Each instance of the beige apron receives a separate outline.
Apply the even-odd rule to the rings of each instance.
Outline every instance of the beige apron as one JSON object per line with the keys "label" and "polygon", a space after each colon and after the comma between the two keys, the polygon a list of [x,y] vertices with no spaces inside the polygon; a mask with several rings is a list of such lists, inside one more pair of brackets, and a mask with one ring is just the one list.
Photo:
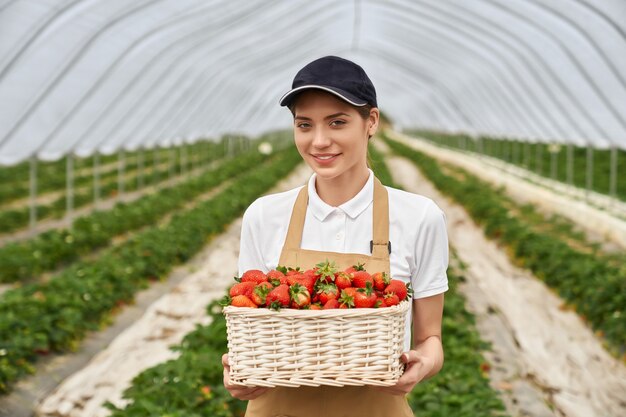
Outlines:
{"label": "beige apron", "polygon": [[[367,386],[357,386],[335,387],[328,386],[314,387],[303,386],[294,388],[280,387],[271,388],[264,394],[248,403],[245,417],[413,417],[414,415],[408,404],[406,396],[389,394],[374,390]],[[306,185],[302,188],[295,202],[285,243],[280,256],[279,265],[295,267],[299,266],[306,270],[327,259],[334,260],[341,270],[358,263],[363,263],[366,270],[377,272],[390,272],[389,251],[389,215],[387,190],[375,176],[374,181],[373,219],[373,243],[372,256],[358,254],[329,252],[300,249],[300,246],[308,201],[308,189]]]}

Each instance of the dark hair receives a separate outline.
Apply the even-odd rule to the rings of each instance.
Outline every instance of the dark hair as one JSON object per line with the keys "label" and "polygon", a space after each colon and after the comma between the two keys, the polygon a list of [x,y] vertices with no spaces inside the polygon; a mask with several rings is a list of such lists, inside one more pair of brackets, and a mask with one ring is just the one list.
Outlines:
{"label": "dark hair", "polygon": [[[363,106],[352,106],[359,114],[365,121],[369,118],[371,110],[374,106],[370,104],[367,104]],[[295,117],[295,106],[297,101],[298,100],[294,99],[289,103],[288,107],[294,117]],[[372,165],[371,157],[369,151],[369,147],[366,156],[366,163],[369,169]],[[368,135],[368,143],[370,138],[371,140],[372,135]]]}

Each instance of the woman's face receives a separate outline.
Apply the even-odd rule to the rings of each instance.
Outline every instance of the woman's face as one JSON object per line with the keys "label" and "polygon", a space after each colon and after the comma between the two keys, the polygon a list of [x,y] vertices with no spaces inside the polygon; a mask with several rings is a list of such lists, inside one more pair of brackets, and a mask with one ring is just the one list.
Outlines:
{"label": "woman's face", "polygon": [[330,93],[319,90],[311,89],[299,94],[296,100],[294,120],[294,132],[295,144],[304,161],[322,178],[329,179],[346,175],[351,176],[367,170],[366,160],[368,140],[368,136],[375,134],[378,122],[378,109],[372,109],[368,119],[364,120],[354,107]]}

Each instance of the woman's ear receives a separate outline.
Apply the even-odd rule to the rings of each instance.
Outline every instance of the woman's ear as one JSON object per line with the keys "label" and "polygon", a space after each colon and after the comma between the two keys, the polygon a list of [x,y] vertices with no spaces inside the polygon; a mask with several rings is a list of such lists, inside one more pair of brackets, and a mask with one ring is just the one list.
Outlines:
{"label": "woman's ear", "polygon": [[378,108],[373,108],[370,110],[369,123],[368,134],[373,135],[376,133],[378,126],[379,121],[380,113]]}

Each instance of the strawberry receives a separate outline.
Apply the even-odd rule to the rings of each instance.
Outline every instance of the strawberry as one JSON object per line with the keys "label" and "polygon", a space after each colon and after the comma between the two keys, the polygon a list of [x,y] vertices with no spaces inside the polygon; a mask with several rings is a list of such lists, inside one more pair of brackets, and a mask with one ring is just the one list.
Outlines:
{"label": "strawberry", "polygon": [[244,282],[238,283],[232,286],[229,292],[230,296],[234,297],[238,295],[245,295],[249,299],[256,285],[254,282],[247,281],[249,282]]}
{"label": "strawberry", "polygon": [[285,284],[281,284],[271,290],[268,294],[266,298],[266,302],[267,306],[273,309],[277,310],[283,307],[288,307],[290,303],[289,286]]}
{"label": "strawberry", "polygon": [[316,266],[316,273],[320,281],[325,282],[331,282],[335,280],[335,274],[339,271],[334,261],[330,263],[327,259],[326,261],[318,263]]}
{"label": "strawberry", "polygon": [[337,274],[335,279],[335,283],[337,287],[339,290],[350,287],[352,286],[351,275],[348,273],[342,271]]}
{"label": "strawberry", "polygon": [[232,298],[231,305],[237,307],[243,307],[258,308],[258,307],[251,299],[244,295],[237,295]]}
{"label": "strawberry", "polygon": [[295,277],[295,283],[297,283],[303,286],[308,290],[309,294],[310,294],[314,293],[314,289],[317,279],[318,278],[314,275],[307,275],[301,274],[293,277]]}
{"label": "strawberry", "polygon": [[290,267],[286,270],[288,271],[285,273],[286,276],[295,275],[301,274],[302,272],[299,267],[295,268],[295,269]]}
{"label": "strawberry", "polygon": [[356,271],[353,273],[352,284],[355,287],[361,288],[365,288],[367,283],[369,282],[373,285],[374,283],[372,278],[370,274],[365,271]]}
{"label": "strawberry", "polygon": [[379,291],[383,291],[386,286],[390,283],[391,279],[387,273],[383,272],[377,272],[372,275],[372,278],[374,282],[374,288]]}
{"label": "strawberry", "polygon": [[377,297],[373,290],[372,283],[368,281],[365,288],[359,288],[356,293],[354,297],[354,303],[356,308],[372,308],[377,301]]}
{"label": "strawberry", "polygon": [[364,271],[364,264],[360,263],[356,263],[358,264],[352,266],[343,271],[349,274],[352,274],[357,271]]}
{"label": "strawberry", "polygon": [[[339,303],[339,308],[351,308],[355,307],[355,305],[354,301],[355,297],[354,293],[356,290],[357,289],[355,288],[350,287],[343,290],[342,289],[341,295],[338,301]],[[350,290],[353,289],[355,290],[355,291],[347,291]]]}
{"label": "strawberry", "polygon": [[334,309],[339,308],[339,303],[337,299],[329,299],[329,301],[323,305],[323,309]]}
{"label": "strawberry", "polygon": [[268,280],[267,276],[262,271],[258,270],[247,270],[249,271],[245,271],[241,278],[241,282],[254,282],[257,284],[264,282]]}
{"label": "strawberry", "polygon": [[293,308],[300,309],[311,304],[310,292],[302,285],[296,283],[289,288],[289,293],[291,301],[291,307]]}
{"label": "strawberry", "polygon": [[266,281],[260,284],[255,287],[250,298],[257,306],[261,306],[265,305],[266,301],[266,297],[273,287],[270,283]]}
{"label": "strawberry", "polygon": [[288,283],[284,273],[276,269],[270,271],[266,274],[269,282],[270,282],[275,286],[277,286],[281,284],[286,284]]}
{"label": "strawberry", "polygon": [[336,285],[331,283],[324,283],[320,285],[319,284],[317,294],[319,294],[319,299],[322,304],[326,304],[329,300],[333,298],[337,298],[339,294],[339,291]]}
{"label": "strawberry", "polygon": [[311,276],[315,277],[317,276],[317,272],[316,269],[311,269],[304,271],[302,274],[306,276]]}
{"label": "strawberry", "polygon": [[384,306],[389,307],[396,305],[398,305],[400,301],[398,295],[394,293],[389,293],[384,296]]}
{"label": "strawberry", "polygon": [[309,308],[311,310],[322,310],[322,306],[320,304],[316,303],[312,304],[311,304]]}
{"label": "strawberry", "polygon": [[409,292],[409,287],[404,282],[400,280],[392,279],[390,283],[384,290],[385,294],[391,293],[395,293],[398,297],[400,301],[406,300]]}

